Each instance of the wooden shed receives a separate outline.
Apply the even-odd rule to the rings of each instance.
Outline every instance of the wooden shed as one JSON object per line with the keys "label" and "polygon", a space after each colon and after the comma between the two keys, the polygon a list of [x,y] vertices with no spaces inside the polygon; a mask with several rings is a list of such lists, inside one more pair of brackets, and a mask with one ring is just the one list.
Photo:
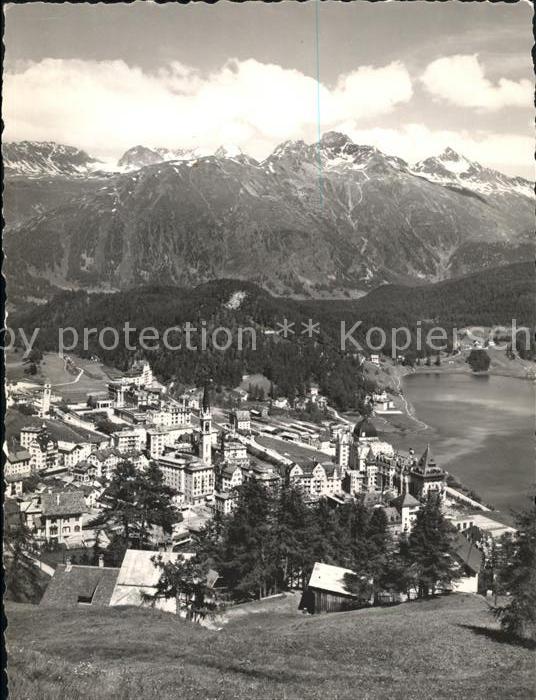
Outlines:
{"label": "wooden shed", "polygon": [[371,604],[372,594],[370,583],[366,578],[360,577],[353,571],[332,565],[316,562],[313,569],[307,588],[302,599],[301,608],[306,609],[311,613],[337,612],[359,608]]}

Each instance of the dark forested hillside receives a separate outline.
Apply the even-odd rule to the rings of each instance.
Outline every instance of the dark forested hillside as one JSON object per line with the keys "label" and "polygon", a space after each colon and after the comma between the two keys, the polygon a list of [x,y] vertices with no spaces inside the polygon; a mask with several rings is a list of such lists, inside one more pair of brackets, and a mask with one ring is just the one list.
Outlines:
{"label": "dark forested hillside", "polygon": [[[303,393],[309,381],[317,381],[324,392],[341,408],[358,405],[368,387],[359,367],[358,349],[350,342],[341,348],[341,323],[348,331],[358,320],[363,322],[351,335],[367,353],[366,332],[373,327],[383,328],[387,336],[384,354],[391,354],[391,329],[406,326],[413,335],[419,322],[424,330],[432,326],[442,326],[449,334],[453,327],[502,325],[509,327],[514,318],[519,325],[534,325],[533,299],[535,286],[532,263],[520,263],[437,284],[415,287],[385,286],[356,301],[301,301],[274,297],[252,283],[236,280],[218,280],[190,289],[167,286],[143,287],[113,294],[89,294],[83,291],[64,292],[49,303],[12,318],[10,326],[26,328],[29,335],[34,328],[40,328],[38,343],[42,350],[58,348],[58,327],[77,329],[79,342],[71,351],[83,355],[97,354],[106,362],[126,370],[135,354],[145,354],[161,379],[199,384],[210,378],[223,386],[236,386],[244,373],[262,372],[273,382],[277,391],[290,397]],[[190,335],[194,349],[186,347],[184,332],[170,336],[170,345],[181,347],[139,350],[137,342],[141,328],[155,328],[161,340],[165,328],[184,327],[188,321],[196,330]],[[211,347],[211,332],[218,327],[229,329],[232,345],[224,351]],[[104,349],[98,341],[98,332],[107,327],[118,329],[120,340],[116,348]],[[127,321],[134,330],[130,338],[131,349],[125,346],[123,329]],[[252,347],[251,334],[244,331],[240,348],[239,329],[247,327],[255,330],[256,347]],[[285,339],[280,331],[285,319],[292,325]],[[83,345],[84,329],[97,329],[89,335],[87,346]],[[208,346],[204,350],[201,345],[203,328],[207,332]],[[411,352],[424,355],[427,348],[419,350],[413,342]],[[317,324],[314,330],[307,332],[309,320]],[[111,345],[112,337],[108,331],[104,345]],[[72,334],[65,333],[66,342],[71,344]],[[217,343],[226,341],[223,331]],[[372,334],[372,344],[376,344],[378,335]]]}
{"label": "dark forested hillside", "polygon": [[328,310],[340,309],[341,313],[351,308],[363,322],[385,326],[412,324],[419,320],[430,320],[447,328],[454,327],[462,328],[471,325],[509,325],[514,318],[519,325],[535,325],[534,299],[536,290],[536,284],[534,263],[524,262],[497,267],[456,279],[418,286],[386,285],[379,287],[357,301],[349,302],[307,302],[303,305]]}

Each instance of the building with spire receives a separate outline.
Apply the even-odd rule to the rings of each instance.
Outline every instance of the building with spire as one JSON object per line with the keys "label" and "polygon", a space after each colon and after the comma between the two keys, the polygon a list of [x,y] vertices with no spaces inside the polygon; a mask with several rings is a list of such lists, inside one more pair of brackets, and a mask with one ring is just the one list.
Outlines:
{"label": "building with spire", "polygon": [[48,383],[46,383],[43,388],[40,402],[39,406],[38,417],[43,418],[48,417],[50,412],[51,396],[51,385]]}
{"label": "building with spire", "polygon": [[410,473],[410,492],[418,498],[423,499],[432,493],[442,496],[445,488],[445,472],[436,463],[429,444],[416,464],[413,464]]}
{"label": "building with spire", "polygon": [[202,462],[208,466],[212,466],[212,447],[213,441],[212,418],[208,385],[205,384],[199,418],[200,425],[199,448],[199,456]]}
{"label": "building with spire", "polygon": [[162,452],[158,457],[158,464],[163,474],[166,484],[175,490],[178,502],[192,504],[203,502],[214,495],[215,485],[215,473],[212,457],[212,448],[214,439],[217,435],[212,426],[212,416],[208,386],[205,387],[199,413],[199,434],[196,441],[197,449],[197,455],[194,443],[191,447],[181,446],[164,446]]}
{"label": "building with spire", "polygon": [[363,418],[354,428],[351,434],[347,431],[338,435],[336,451],[336,464],[343,469],[342,489],[349,494],[378,492],[394,497],[405,494],[411,494],[414,498],[422,500],[431,492],[443,495],[445,484],[445,472],[434,461],[429,444],[418,461],[412,449],[407,453],[395,452],[392,445],[380,439],[375,426],[369,418]]}

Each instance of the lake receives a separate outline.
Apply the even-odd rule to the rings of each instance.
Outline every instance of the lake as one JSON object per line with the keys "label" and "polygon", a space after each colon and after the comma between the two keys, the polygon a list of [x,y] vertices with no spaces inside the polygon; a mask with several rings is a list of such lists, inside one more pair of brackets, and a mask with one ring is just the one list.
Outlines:
{"label": "lake", "polygon": [[504,511],[514,508],[524,508],[529,505],[528,496],[535,481],[534,458],[535,402],[535,386],[531,381],[499,376],[477,376],[457,374],[426,373],[409,375],[404,378],[403,387],[407,398],[414,408],[416,417],[428,425],[428,429],[402,437],[400,441],[402,447],[420,450],[429,442],[437,462],[482,497],[483,502],[492,504]]}

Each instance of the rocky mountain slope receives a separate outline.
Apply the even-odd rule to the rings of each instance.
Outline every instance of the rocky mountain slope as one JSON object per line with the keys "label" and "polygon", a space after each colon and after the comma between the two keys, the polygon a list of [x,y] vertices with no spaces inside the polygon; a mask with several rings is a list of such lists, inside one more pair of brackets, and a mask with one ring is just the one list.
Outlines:
{"label": "rocky mountain slope", "polygon": [[[324,135],[319,144],[286,141],[261,163],[237,152],[219,151],[213,156],[165,161],[111,177],[96,189],[15,227],[6,236],[8,287],[14,297],[30,294],[47,298],[57,288],[121,289],[152,282],[191,285],[222,276],[253,280],[275,293],[316,296],[354,294],[386,282],[434,281],[495,265],[532,257],[533,204],[530,183],[519,178],[510,178],[468,162],[451,151],[411,168],[404,160],[384,154],[375,148],[354,144],[345,135],[332,132]],[[152,158],[143,148],[136,157]]]}
{"label": "rocky mountain slope", "polygon": [[84,176],[98,169],[100,162],[90,156],[86,152],[70,146],[49,142],[22,141],[22,142],[8,142],[3,144],[2,149],[3,163],[5,176],[21,175],[31,177],[54,176]]}
{"label": "rocky mountain slope", "polygon": [[413,172],[439,184],[467,189],[485,195],[510,195],[514,193],[531,198],[534,194],[534,185],[521,177],[509,177],[499,172],[485,167],[458,154],[452,148],[447,148],[443,153],[436,157],[431,157],[419,162],[412,168]]}
{"label": "rocky mountain slope", "polygon": [[160,163],[169,160],[188,160],[201,155],[186,149],[178,149],[172,150],[161,148],[150,148],[142,145],[138,145],[127,150],[118,161],[117,165],[119,169],[125,171],[138,169],[145,166]]}
{"label": "rocky mountain slope", "polygon": [[18,225],[35,215],[42,215],[47,211],[67,203],[79,196],[96,190],[103,181],[114,175],[104,170],[105,164],[76,148],[52,142],[23,141],[15,143],[3,143],[2,150],[4,173],[3,214],[8,227]]}

